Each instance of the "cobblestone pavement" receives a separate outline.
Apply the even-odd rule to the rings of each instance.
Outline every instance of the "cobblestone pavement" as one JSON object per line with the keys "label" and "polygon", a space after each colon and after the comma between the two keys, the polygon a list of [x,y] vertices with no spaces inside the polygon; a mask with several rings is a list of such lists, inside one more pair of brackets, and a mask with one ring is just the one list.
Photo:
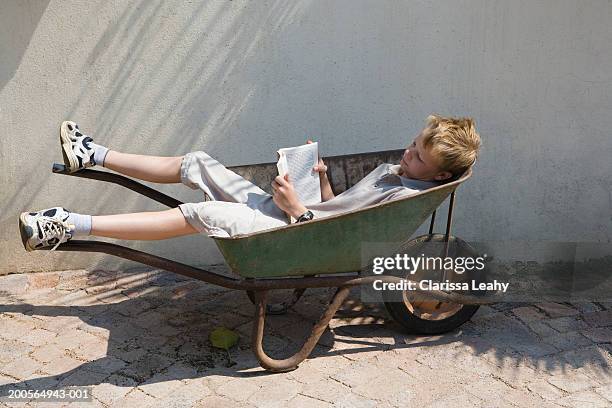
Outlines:
{"label": "cobblestone pavement", "polygon": [[[379,307],[360,304],[357,292],[345,303],[310,358],[292,373],[270,374],[261,369],[249,349],[253,308],[244,292],[230,291],[163,272],[138,269],[127,271],[74,271],[0,276],[0,389],[5,395],[8,389],[56,389],[72,385],[92,386],[93,401],[70,406],[259,407],[412,407],[482,406],[487,407],[610,407],[612,403],[612,305],[592,303],[574,304],[500,304],[484,307],[458,331],[440,336],[414,336],[402,334]],[[283,316],[268,316],[266,350],[275,357],[287,356],[298,348],[331,294],[327,289],[309,291],[293,310]],[[241,337],[239,345],[231,351],[232,367],[225,351],[213,349],[208,340],[209,332],[221,325],[237,331]],[[37,403],[10,403],[3,398],[1,406],[33,406]],[[41,406],[64,406],[60,403],[46,403]]]}

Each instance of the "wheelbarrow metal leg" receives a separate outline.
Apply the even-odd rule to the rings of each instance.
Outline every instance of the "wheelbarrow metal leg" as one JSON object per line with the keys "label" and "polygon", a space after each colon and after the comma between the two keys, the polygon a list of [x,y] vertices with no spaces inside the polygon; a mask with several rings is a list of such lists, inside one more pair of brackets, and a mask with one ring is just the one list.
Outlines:
{"label": "wheelbarrow metal leg", "polygon": [[263,349],[263,339],[265,323],[267,291],[255,291],[255,321],[253,326],[252,339],[252,349],[264,369],[274,372],[284,372],[293,370],[297,368],[299,364],[309,356],[334,315],[349,294],[350,287],[342,287],[336,292],[327,308],[319,320],[314,326],[310,335],[299,351],[292,356],[288,358],[280,360],[274,359],[268,356]]}
{"label": "wheelbarrow metal leg", "polygon": [[[266,309],[267,314],[272,315],[280,315],[284,314],[299,301],[303,294],[306,290],[306,288],[299,288],[293,290],[290,298],[286,301],[274,304],[267,304]],[[256,304],[255,296],[253,291],[246,291],[247,295],[253,304]]]}

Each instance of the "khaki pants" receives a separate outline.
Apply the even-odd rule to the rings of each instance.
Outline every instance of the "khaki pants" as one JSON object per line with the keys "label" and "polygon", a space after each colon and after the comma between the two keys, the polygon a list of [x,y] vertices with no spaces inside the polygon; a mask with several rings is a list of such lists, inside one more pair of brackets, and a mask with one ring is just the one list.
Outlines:
{"label": "khaki pants", "polygon": [[277,227],[288,224],[288,220],[284,212],[278,208],[272,199],[271,195],[227,168],[204,152],[188,152],[181,165],[181,182],[192,189],[199,189],[213,201],[181,204],[179,207],[189,224],[200,232],[213,236],[228,237]]}

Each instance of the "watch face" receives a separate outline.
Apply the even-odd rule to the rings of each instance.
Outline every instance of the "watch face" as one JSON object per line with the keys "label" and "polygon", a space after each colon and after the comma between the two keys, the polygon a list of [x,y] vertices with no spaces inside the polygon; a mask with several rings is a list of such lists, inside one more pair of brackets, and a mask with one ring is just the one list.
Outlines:
{"label": "watch face", "polygon": [[299,222],[312,220],[314,217],[313,213],[309,210],[308,211],[300,216],[297,221]]}

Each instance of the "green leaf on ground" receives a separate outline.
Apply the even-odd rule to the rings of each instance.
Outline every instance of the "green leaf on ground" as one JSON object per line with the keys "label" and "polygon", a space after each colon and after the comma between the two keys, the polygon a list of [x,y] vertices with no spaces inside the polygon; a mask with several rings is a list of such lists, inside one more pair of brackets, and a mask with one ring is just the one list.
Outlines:
{"label": "green leaf on ground", "polygon": [[209,339],[214,347],[226,350],[228,350],[232,347],[237,344],[239,339],[239,335],[236,332],[221,326],[214,329],[211,333]]}

